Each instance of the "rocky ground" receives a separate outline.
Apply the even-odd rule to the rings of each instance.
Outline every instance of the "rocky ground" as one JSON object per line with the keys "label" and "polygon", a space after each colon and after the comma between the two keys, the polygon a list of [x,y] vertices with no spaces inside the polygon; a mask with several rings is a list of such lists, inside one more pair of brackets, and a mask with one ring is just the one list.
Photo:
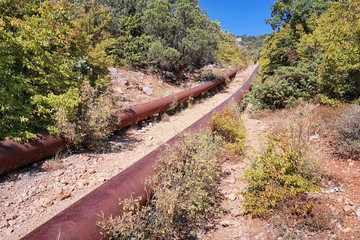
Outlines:
{"label": "rocky ground", "polygon": [[243,197],[240,193],[246,190],[246,186],[241,180],[244,171],[249,165],[256,152],[261,152],[266,143],[265,134],[281,132],[287,124],[287,117],[291,112],[283,111],[266,114],[244,114],[243,119],[247,130],[246,149],[245,156],[228,161],[223,166],[223,178],[221,184],[221,191],[224,195],[224,199],[221,204],[224,214],[217,221],[215,229],[198,237],[204,240],[230,240],[237,239],[244,240],[277,239],[309,239],[313,240],[324,239],[360,239],[360,190],[358,186],[360,182],[360,162],[349,159],[345,160],[334,156],[330,140],[325,134],[310,136],[311,153],[319,162],[318,174],[321,178],[321,191],[307,194],[316,204],[314,222],[310,224],[313,229],[298,226],[292,216],[276,215],[268,219],[253,218],[247,215],[243,215],[242,203]]}
{"label": "rocky ground", "polygon": [[[237,91],[254,70],[254,65],[239,74],[225,89],[208,99],[204,99],[197,104],[180,112],[173,116],[165,115],[162,122],[147,122],[124,131],[118,132],[106,143],[104,147],[81,153],[74,154],[70,152],[61,153],[50,159],[36,163],[31,166],[0,177],[0,239],[10,240],[19,238],[46,221],[121,171],[177,134],[210,111]],[[168,84],[156,77],[151,77],[141,72],[131,72],[123,70],[117,70],[116,74],[121,77],[113,77],[113,87],[119,89],[123,89],[121,94],[127,102],[134,103],[135,99],[140,103],[150,98],[143,90],[143,86],[153,86],[153,91],[162,96],[168,92],[182,91],[184,84],[178,87]],[[122,85],[118,81],[125,78],[138,84],[129,83]],[[126,88],[131,94],[126,96]]]}

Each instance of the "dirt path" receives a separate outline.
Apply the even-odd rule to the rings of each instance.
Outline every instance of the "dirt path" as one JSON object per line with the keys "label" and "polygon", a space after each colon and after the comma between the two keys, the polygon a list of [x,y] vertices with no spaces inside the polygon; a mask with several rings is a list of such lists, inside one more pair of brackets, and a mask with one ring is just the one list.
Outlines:
{"label": "dirt path", "polygon": [[246,141],[246,152],[244,157],[225,163],[222,168],[223,176],[220,187],[221,191],[224,196],[224,199],[221,204],[221,207],[224,213],[218,221],[217,225],[215,230],[199,237],[204,240],[232,240],[239,239],[243,240],[264,239],[273,239],[271,233],[272,231],[268,223],[258,219],[252,219],[251,217],[243,215],[242,203],[243,199],[241,192],[245,191],[247,187],[243,181],[239,180],[243,175],[244,170],[248,167],[252,156],[258,151],[260,151],[263,145],[261,143],[264,141],[263,134],[267,126],[264,121],[249,118],[249,114],[245,113],[243,116],[243,120],[246,127],[246,132],[247,136]]}
{"label": "dirt path", "polygon": [[150,123],[141,129],[131,129],[123,136],[117,135],[113,136],[104,149],[96,149],[91,153],[75,154],[65,157],[60,155],[51,160],[43,161],[13,173],[0,177],[0,239],[17,239],[48,220],[53,216],[61,211],[121,171],[177,134],[210,111],[237,91],[253,72],[256,66],[251,66],[243,72],[239,73],[226,89],[212,97],[163,121],[156,123]]}

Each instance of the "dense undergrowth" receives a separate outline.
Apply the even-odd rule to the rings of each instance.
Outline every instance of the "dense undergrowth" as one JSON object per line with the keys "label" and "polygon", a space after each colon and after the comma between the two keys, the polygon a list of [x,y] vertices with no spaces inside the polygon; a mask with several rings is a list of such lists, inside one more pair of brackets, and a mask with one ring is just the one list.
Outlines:
{"label": "dense undergrowth", "polygon": [[241,118],[241,115],[238,110],[234,107],[226,107],[224,110],[214,115],[212,119],[213,124],[216,132],[225,139],[226,145],[225,147],[234,153],[240,155],[244,153],[245,149],[245,142],[246,134],[245,127]]}

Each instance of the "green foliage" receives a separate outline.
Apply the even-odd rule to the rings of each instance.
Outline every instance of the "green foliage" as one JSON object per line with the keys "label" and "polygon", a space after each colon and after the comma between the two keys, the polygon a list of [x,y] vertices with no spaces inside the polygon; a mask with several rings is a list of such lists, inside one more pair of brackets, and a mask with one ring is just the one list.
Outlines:
{"label": "green foliage", "polygon": [[157,66],[161,69],[167,69],[171,70],[175,67],[174,66],[178,61],[180,57],[180,54],[176,49],[169,47],[164,46],[160,41],[152,42],[149,46],[148,59],[151,61],[155,61],[157,62]]}
{"label": "green foliage", "polygon": [[81,8],[75,9],[73,11],[76,16],[76,24],[81,31],[80,39],[86,47],[81,51],[85,51],[82,54],[86,56],[80,61],[78,61],[76,67],[81,73],[89,78],[91,84],[97,86],[104,87],[108,81],[104,80],[104,76],[108,75],[108,67],[113,66],[115,62],[114,57],[109,54],[114,47],[117,40],[111,36],[109,26],[111,22],[112,18],[108,8],[103,5],[98,4],[95,0],[90,1],[86,1],[86,5]]}
{"label": "green foliage", "polygon": [[[345,101],[349,101],[359,98],[359,92],[360,82],[358,79],[360,62],[358,57],[360,53],[359,37],[359,17],[358,10],[360,7],[359,1],[320,1],[304,0],[292,1],[278,0],[272,7],[272,19],[268,20],[274,28],[278,28],[279,32],[275,32],[267,39],[262,52],[262,56],[260,60],[262,81],[264,81],[274,75],[280,67],[299,66],[305,63],[309,65],[315,65],[316,67],[308,69],[316,71],[316,80],[318,99],[325,104],[329,104],[333,106],[338,105]],[[311,72],[308,73],[309,77],[305,78],[306,82],[310,78]]]}
{"label": "green foliage", "polygon": [[249,185],[247,191],[243,193],[245,198],[244,203],[245,214],[251,214],[252,216],[265,217],[277,210],[281,204],[297,195],[305,192],[314,191],[320,189],[315,185],[316,178],[309,169],[309,164],[307,159],[303,157],[296,149],[290,147],[288,143],[279,136],[270,137],[265,151],[254,160],[251,168],[247,169],[244,174],[244,179]]}
{"label": "green foliage", "polygon": [[358,13],[360,6],[360,1],[339,1],[331,3],[329,10],[319,18],[317,22],[318,26],[314,32],[315,37],[324,53],[324,59],[321,67],[322,69],[319,81],[321,87],[321,91],[330,98],[335,98],[341,100],[353,100],[360,96],[359,92],[360,84],[359,78],[360,68],[360,62],[359,58],[360,50],[360,17]]}
{"label": "green foliage", "polygon": [[360,105],[355,105],[349,109],[342,114],[339,118],[334,125],[335,129],[336,129],[334,141],[335,141],[336,152],[343,157],[350,158],[357,160],[360,159]]}
{"label": "green foliage", "polygon": [[82,59],[81,51],[84,47],[77,37],[79,32],[72,21],[69,13],[71,6],[65,0],[59,3],[45,2],[41,5],[35,4],[31,1],[8,1],[2,0],[0,4],[5,11],[1,11],[0,16],[0,89],[0,105],[1,128],[0,139],[6,139],[11,138],[15,140],[22,140],[33,136],[37,128],[45,128],[49,123],[49,111],[38,104],[37,99],[42,96],[46,96],[50,94],[64,94],[69,89],[78,87],[81,83],[78,77],[80,73],[75,68],[76,63]]}
{"label": "green foliage", "polygon": [[242,51],[240,45],[239,47],[235,41],[223,41],[219,48],[219,52],[217,56],[216,57],[216,61],[222,64],[223,65],[229,65],[234,68],[245,66],[246,62],[246,57],[244,56],[244,52]]}
{"label": "green foliage", "polygon": [[273,30],[279,29],[287,25],[294,27],[300,23],[305,29],[307,32],[307,20],[313,15],[320,15],[326,11],[329,5],[329,0],[277,0],[271,7],[272,12],[271,19],[266,19],[266,22],[272,26]]}
{"label": "green foliage", "polygon": [[[154,0],[149,3],[142,19],[145,32],[150,37],[152,42],[156,42],[150,48],[155,44],[158,48],[161,43],[163,49],[171,51],[172,56],[180,54],[178,59],[174,58],[172,60],[177,60],[177,63],[186,64],[195,67],[200,67],[214,60],[221,39],[220,38],[221,33],[219,24],[209,20],[206,14],[200,8],[198,1],[182,0],[173,1],[163,0]],[[168,58],[169,53],[167,51],[163,56],[158,53],[159,61]],[[155,61],[153,54],[149,54],[148,60]]]}
{"label": "green foliage", "polygon": [[127,212],[121,217],[105,220],[98,225],[102,227],[102,233],[104,237],[112,239],[190,239],[198,230],[204,230],[219,211],[218,195],[219,196],[217,187],[220,177],[220,168],[217,162],[217,156],[219,153],[219,139],[214,139],[211,133],[205,134],[185,134],[173,148],[169,148],[163,158],[157,165],[156,170],[157,174],[147,183],[153,187],[153,193],[147,206],[141,207],[138,205],[139,198],[134,201],[128,200],[122,201],[121,204]]}
{"label": "green foliage", "polygon": [[140,63],[144,58],[144,53],[147,48],[146,46],[149,40],[149,36],[142,34],[138,34],[138,30],[141,24],[140,18],[140,14],[136,13],[135,15],[131,16],[123,17],[120,21],[121,30],[116,49],[113,51],[119,59],[121,65],[126,65],[130,64],[132,65]]}
{"label": "green foliage", "polygon": [[214,125],[215,130],[219,135],[223,137],[227,143],[227,147],[236,154],[243,154],[245,149],[245,144],[246,132],[245,127],[241,118],[239,114],[234,110],[229,108],[225,108],[224,110],[220,112],[213,116],[212,120],[212,124]]}
{"label": "green foliage", "polygon": [[[77,148],[83,147],[89,145],[97,145],[101,144],[103,140],[107,139],[112,133],[111,128],[112,124],[118,123],[112,118],[116,111],[120,109],[119,100],[114,98],[109,90],[102,91],[101,89],[93,87],[85,80],[80,90],[70,91],[71,94],[61,95],[60,97],[50,98],[54,102],[50,105],[54,106],[54,126],[48,129],[50,133],[56,134],[60,134],[66,138],[71,143],[72,147]],[[68,105],[63,105],[65,101]]]}
{"label": "green foliage", "polygon": [[261,75],[263,80],[275,74],[275,70],[280,67],[285,66],[294,66],[298,58],[296,50],[296,46],[298,42],[297,34],[302,34],[302,29],[300,28],[298,33],[288,26],[286,26],[278,32],[274,32],[271,36],[266,38],[261,54],[260,64],[261,68],[260,77]]}
{"label": "green foliage", "polygon": [[259,60],[261,56],[261,51],[264,44],[265,39],[270,35],[268,34],[263,34],[265,35],[255,36],[249,36],[245,35],[237,36],[241,38],[241,42],[239,44],[244,47],[248,50],[252,61],[256,64]]}
{"label": "green foliage", "polygon": [[247,94],[246,100],[254,105],[258,109],[275,109],[284,108],[291,105],[295,100],[300,99],[309,100],[318,92],[318,86],[316,80],[316,67],[320,64],[317,62],[310,64],[299,61],[297,66],[288,66],[280,67],[276,69],[273,76],[269,77],[266,81],[262,83],[258,81],[253,84],[252,91]]}
{"label": "green foliage", "polygon": [[52,128],[55,122],[54,109],[60,106],[67,111],[67,116],[73,117],[76,113],[79,102],[77,94],[86,75],[92,84],[105,88],[108,81],[104,77],[107,73],[107,67],[113,63],[112,58],[108,56],[106,51],[114,43],[107,33],[106,26],[109,22],[107,10],[92,1],[88,3],[91,8],[87,11],[80,11],[75,13],[75,9],[69,2],[64,0],[56,2],[48,1],[24,1],[18,0],[12,1],[0,0],[1,10],[0,15],[0,112],[0,139],[12,139],[18,141],[23,141],[34,136],[36,132]]}

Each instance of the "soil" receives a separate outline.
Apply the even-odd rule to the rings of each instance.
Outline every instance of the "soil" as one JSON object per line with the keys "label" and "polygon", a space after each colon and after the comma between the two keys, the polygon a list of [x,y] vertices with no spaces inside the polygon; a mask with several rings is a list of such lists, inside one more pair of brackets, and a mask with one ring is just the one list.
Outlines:
{"label": "soil", "polygon": [[[62,153],[50,159],[36,163],[31,166],[0,177],[0,239],[17,239],[43,223],[136,161],[162,144],[210,111],[238,90],[256,67],[252,66],[235,76],[236,77],[227,87],[212,97],[204,99],[176,114],[162,116],[162,121],[148,121],[128,129],[114,134],[104,147],[76,154]],[[198,233],[198,239],[210,240],[294,239],[360,239],[360,172],[360,163],[349,159],[340,159],[334,155],[329,134],[331,128],[322,128],[320,132],[310,137],[311,152],[319,161],[320,191],[306,194],[307,199],[315,201],[317,210],[312,229],[299,224],[299,219],[284,214],[278,214],[266,219],[256,218],[243,214],[242,204],[243,198],[241,194],[248,187],[241,180],[244,170],[251,165],[251,161],[257,153],[262,151],[266,143],[265,133],[281,132],[287,124],[287,117],[293,110],[287,110],[268,113],[254,113],[249,106],[243,117],[247,133],[245,156],[231,158],[224,162],[220,189],[224,197],[221,206],[224,213],[216,221],[215,228],[205,233]],[[145,86],[153,85],[153,90],[158,89],[158,96],[182,90],[182,86],[178,87],[161,82],[159,78],[146,76],[139,72],[133,73],[119,71],[122,75],[134,75]],[[127,99],[124,103],[134,104],[134,100],[141,102],[149,98],[143,91],[141,86],[132,88],[132,84],[126,85],[125,82],[113,82],[113,86],[119,88],[119,94]],[[319,119],[320,122],[325,120],[332,121],[335,116]]]}

